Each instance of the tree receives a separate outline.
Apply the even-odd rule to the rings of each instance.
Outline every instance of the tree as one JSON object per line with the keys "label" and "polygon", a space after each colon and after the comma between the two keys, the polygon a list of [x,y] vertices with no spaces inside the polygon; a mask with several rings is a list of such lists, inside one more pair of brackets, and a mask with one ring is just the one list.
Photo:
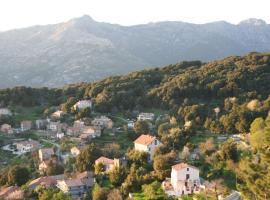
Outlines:
{"label": "tree", "polygon": [[109,191],[107,188],[100,187],[97,183],[94,187],[94,188],[92,192],[92,199],[95,200],[107,200],[107,198]]}
{"label": "tree", "polygon": [[105,168],[102,162],[97,162],[99,163],[95,164],[94,169],[95,167],[95,174],[99,175],[103,173],[105,170]]}
{"label": "tree", "polygon": [[173,152],[168,153],[163,155],[155,155],[154,158],[153,163],[153,167],[155,171],[156,176],[161,180],[162,180],[170,175],[171,170],[171,166],[173,165],[176,158],[176,154]]}
{"label": "tree", "polygon": [[269,154],[270,148],[270,123],[269,119],[270,113],[268,116],[264,122],[264,124],[260,118],[255,119],[251,126],[251,132],[250,143],[256,154],[252,154],[251,158],[248,157],[241,160],[239,164],[239,168],[237,171],[237,177],[238,183],[237,187],[243,195],[245,199],[250,200],[254,199],[261,200],[269,199],[270,197],[270,152]]}
{"label": "tree", "polygon": [[8,172],[8,176],[7,174],[8,181],[7,179],[9,185],[16,185],[20,186],[26,183],[30,178],[30,174],[27,168],[25,167],[16,166],[12,167]]}
{"label": "tree", "polygon": [[111,183],[116,187],[121,186],[121,185],[123,182],[126,176],[126,173],[124,168],[120,166],[121,167],[116,167],[112,170],[109,173],[109,178]]}
{"label": "tree", "polygon": [[60,191],[57,189],[47,189],[39,191],[39,194],[38,199],[41,200],[72,200],[72,199],[69,195],[65,194],[61,191]]}
{"label": "tree", "polygon": [[224,161],[229,160],[234,160],[232,161],[236,162],[238,158],[237,149],[237,144],[232,140],[228,140],[228,141],[221,145],[220,149],[219,154],[220,159]]}
{"label": "tree", "polygon": [[96,159],[100,156],[100,150],[93,144],[91,144],[89,145],[81,151],[81,153],[77,156],[76,160],[76,164],[75,164],[78,171],[82,172],[84,171],[93,170],[94,166],[94,163]]}
{"label": "tree", "polygon": [[137,165],[138,166],[146,166],[148,162],[148,158],[149,156],[147,152],[140,151],[133,149],[132,149],[128,151],[127,156],[129,161]]}
{"label": "tree", "polygon": [[118,189],[114,189],[110,191],[107,197],[107,200],[123,200],[123,198],[120,191]]}
{"label": "tree", "polygon": [[104,149],[103,147],[103,152],[104,156],[114,158],[119,158],[121,155],[121,148],[119,144],[115,143],[108,143],[110,144],[105,144]]}
{"label": "tree", "polygon": [[148,121],[141,121],[139,120],[135,122],[134,127],[135,132],[139,135],[140,134],[145,134],[149,133],[150,129],[149,126]]}
{"label": "tree", "polygon": [[46,175],[50,176],[55,175],[63,174],[64,172],[64,167],[56,161],[50,160],[50,162],[48,164],[48,168],[46,170]]}
{"label": "tree", "polygon": [[157,181],[156,181],[152,182],[152,183],[148,185],[144,185],[143,184],[142,189],[146,198],[150,200],[164,199],[165,195],[162,189],[161,188],[161,184]]}
{"label": "tree", "polygon": [[190,153],[189,148],[186,146],[184,146],[184,147],[181,154],[181,158],[186,161],[189,159]]}

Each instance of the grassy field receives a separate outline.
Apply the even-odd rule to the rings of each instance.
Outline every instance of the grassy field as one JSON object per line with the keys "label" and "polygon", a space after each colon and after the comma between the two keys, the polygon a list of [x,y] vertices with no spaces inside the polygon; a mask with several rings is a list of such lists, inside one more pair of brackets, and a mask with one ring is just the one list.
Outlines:
{"label": "grassy field", "polygon": [[220,135],[215,134],[205,133],[203,134],[198,134],[194,136],[192,136],[189,140],[190,143],[195,145],[199,145],[198,144],[206,141],[207,139],[212,138],[213,138],[215,144],[220,144],[221,142],[222,141],[218,140],[218,137],[226,136],[227,135],[222,135],[218,134]]}
{"label": "grassy field", "polygon": [[127,148],[133,145],[133,143],[129,138],[127,133],[125,132],[117,132],[113,134],[111,130],[105,130],[101,137],[93,139],[92,141],[102,147],[104,144],[109,143],[118,143],[123,151],[126,151]]}
{"label": "grassy field", "polygon": [[13,107],[12,110],[15,114],[14,113],[15,118],[15,122],[19,123],[21,121],[25,120],[29,120],[33,121],[42,117],[43,116],[43,112],[44,108],[40,107],[27,107],[15,106],[17,107]]}

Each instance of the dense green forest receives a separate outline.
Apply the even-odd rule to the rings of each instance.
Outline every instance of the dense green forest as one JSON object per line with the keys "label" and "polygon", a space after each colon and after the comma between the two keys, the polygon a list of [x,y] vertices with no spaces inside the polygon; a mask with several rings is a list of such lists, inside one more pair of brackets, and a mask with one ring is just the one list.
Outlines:
{"label": "dense green forest", "polygon": [[[171,115],[174,115],[178,120],[187,121],[193,121],[196,125],[207,128],[216,133],[224,132],[228,133],[245,132],[249,131],[249,125],[257,116],[265,117],[270,107],[270,98],[267,97],[270,93],[270,54],[250,53],[242,57],[238,56],[232,56],[222,60],[203,63],[199,61],[183,62],[159,68],[136,72],[123,76],[116,76],[107,78],[101,81],[90,83],[80,83],[66,86],[58,89],[17,87],[12,89],[5,89],[0,91],[0,101],[2,105],[9,106],[13,105],[32,106],[42,105],[45,106],[55,106],[62,105],[62,109],[69,112],[71,107],[77,100],[85,98],[92,98],[94,102],[95,111],[103,112],[132,111],[136,110],[140,111],[144,108],[154,107],[169,110]],[[217,114],[212,110],[216,108],[221,109]]]}

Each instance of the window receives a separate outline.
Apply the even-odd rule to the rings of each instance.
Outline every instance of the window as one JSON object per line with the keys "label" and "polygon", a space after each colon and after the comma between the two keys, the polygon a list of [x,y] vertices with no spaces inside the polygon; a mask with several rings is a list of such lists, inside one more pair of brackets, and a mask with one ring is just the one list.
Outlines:
{"label": "window", "polygon": [[186,179],[189,179],[190,178],[190,174],[186,174]]}
{"label": "window", "polygon": [[155,145],[157,145],[157,140],[155,140]]}
{"label": "window", "polygon": [[189,168],[187,168],[187,171],[189,171]]}

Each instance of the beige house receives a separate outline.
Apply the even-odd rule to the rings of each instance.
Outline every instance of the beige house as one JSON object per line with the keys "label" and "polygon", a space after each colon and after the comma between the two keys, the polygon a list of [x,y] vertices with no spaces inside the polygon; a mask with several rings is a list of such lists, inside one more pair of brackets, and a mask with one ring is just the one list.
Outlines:
{"label": "beige house", "polygon": [[96,118],[91,122],[92,125],[97,126],[102,128],[111,129],[113,128],[113,121],[109,118],[105,116],[101,116]]}
{"label": "beige house", "polygon": [[135,150],[139,151],[143,151],[148,153],[149,155],[149,160],[152,160],[154,153],[155,149],[160,145],[162,144],[156,137],[149,135],[141,135],[141,136],[137,138],[134,142],[134,146]]}
{"label": "beige house", "polygon": [[165,180],[162,184],[163,190],[164,188],[165,193],[171,196],[177,196],[179,197],[183,195],[195,194],[200,192],[204,187],[205,186],[201,185],[199,174],[199,169],[186,163],[180,163],[172,166],[171,174],[171,178]]}
{"label": "beige house", "polygon": [[39,165],[38,169],[39,169],[40,174],[45,174],[45,173],[48,168],[49,160],[44,160],[46,161],[42,161]]}
{"label": "beige house", "polygon": [[55,132],[61,131],[61,125],[60,121],[56,122],[49,122],[47,126],[47,130],[49,130]]}
{"label": "beige house", "polygon": [[28,121],[21,121],[21,130],[22,132],[26,131],[31,130],[32,126],[32,121],[26,120]]}
{"label": "beige house", "polygon": [[137,118],[139,121],[144,121],[148,120],[149,121],[153,121],[155,117],[154,113],[140,113]]}
{"label": "beige house", "polygon": [[85,126],[82,131],[82,134],[87,134],[91,135],[92,138],[100,137],[101,135],[101,128],[97,126]]}
{"label": "beige house", "polygon": [[104,171],[107,172],[108,172],[116,167],[119,167],[120,164],[120,160],[115,158],[114,159],[110,159],[103,156],[99,158],[95,161],[95,165],[99,165],[97,164],[102,163],[104,167]]}
{"label": "beige house", "polygon": [[15,142],[14,145],[15,145],[18,152],[21,153],[25,153],[33,151],[39,148],[40,144],[39,142],[33,140],[29,140],[27,141]]}
{"label": "beige house", "polygon": [[77,198],[81,198],[85,197],[89,188],[93,186],[95,181],[94,182],[93,173],[91,172],[86,172],[88,171],[81,173],[78,174],[74,177],[70,179],[66,179],[57,181],[57,187],[64,193],[69,194],[72,198],[76,199]]}
{"label": "beige house", "polygon": [[12,112],[7,108],[0,108],[0,116],[5,115],[10,115],[8,116],[12,115]]}
{"label": "beige house", "polygon": [[48,123],[48,120],[44,119],[39,119],[35,121],[36,129],[45,129]]}
{"label": "beige house", "polygon": [[73,106],[74,110],[78,110],[76,109],[81,110],[87,108],[92,108],[92,101],[90,100],[81,100],[79,101]]}
{"label": "beige house", "polygon": [[51,118],[58,119],[59,119],[63,116],[64,112],[59,110],[51,114]]}
{"label": "beige house", "polygon": [[38,154],[39,152],[39,158],[41,162],[47,160],[51,159],[52,155],[56,154],[54,153],[54,149],[52,148],[42,148],[44,149],[39,149]]}
{"label": "beige house", "polygon": [[80,148],[76,147],[73,147],[69,150],[71,151],[71,155],[75,157],[77,157],[81,152]]}
{"label": "beige house", "polygon": [[12,125],[7,124],[3,124],[0,129],[0,133],[1,132],[9,134],[13,134],[13,130],[11,126]]}

